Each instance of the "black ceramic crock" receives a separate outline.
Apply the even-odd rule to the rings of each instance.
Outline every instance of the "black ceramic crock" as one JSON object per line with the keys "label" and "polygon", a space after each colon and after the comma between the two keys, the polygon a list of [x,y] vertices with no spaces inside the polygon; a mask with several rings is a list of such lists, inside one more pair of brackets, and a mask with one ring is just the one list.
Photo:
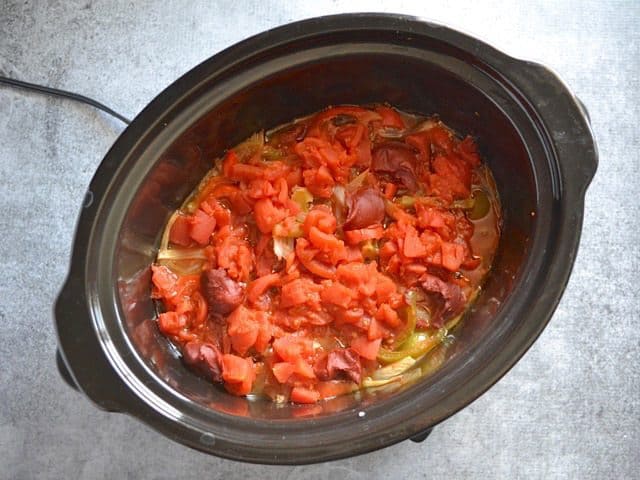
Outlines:
{"label": "black ceramic crock", "polygon": [[[511,368],[537,338],[549,320],[567,283],[578,247],[582,221],[584,193],[597,168],[597,152],[585,110],[558,77],[540,65],[512,58],[476,39],[442,26],[399,15],[352,14],[318,18],[286,25],[248,39],[208,59],[169,86],[140,113],[114,144],[92,179],[78,223],[70,272],[55,306],[61,369],[66,379],[104,410],[128,413],[176,441],[219,456],[251,462],[294,464],[331,460],[373,450],[419,435],[472,402]],[[283,406],[233,397],[185,369],[175,351],[157,331],[150,294],[149,265],[153,262],[163,227],[172,210],[179,206],[217,156],[253,132],[269,128],[331,105],[387,102],[404,110],[439,115],[448,126],[476,137],[482,153],[494,174],[504,210],[503,233],[494,267],[443,369],[398,393],[352,395],[314,406]]]}

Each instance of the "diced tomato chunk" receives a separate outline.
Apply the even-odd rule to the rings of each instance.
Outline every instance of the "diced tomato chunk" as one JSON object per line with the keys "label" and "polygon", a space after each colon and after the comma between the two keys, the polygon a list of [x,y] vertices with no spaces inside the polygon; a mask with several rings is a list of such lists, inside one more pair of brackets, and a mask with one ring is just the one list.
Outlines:
{"label": "diced tomato chunk", "polygon": [[158,324],[161,331],[166,334],[171,335],[176,335],[186,326],[187,322],[187,318],[185,315],[174,312],[165,312],[159,314],[158,319]]}
{"label": "diced tomato chunk", "polygon": [[182,214],[178,214],[175,219],[171,228],[170,232],[169,239],[172,243],[183,246],[189,246],[192,241],[190,233],[191,227],[191,218],[187,216]]}
{"label": "diced tomato chunk", "polygon": [[274,226],[288,216],[286,210],[275,207],[271,199],[267,198],[256,201],[254,206],[255,218],[256,224],[261,232],[265,234],[272,232]]}
{"label": "diced tomato chunk", "polygon": [[372,318],[369,327],[367,331],[367,337],[369,341],[384,338],[385,334],[384,330],[376,318]]}
{"label": "diced tomato chunk", "polygon": [[376,111],[382,118],[382,125],[387,127],[391,127],[399,129],[403,129],[406,127],[402,118],[395,109],[389,107],[383,106],[377,106]]}
{"label": "diced tomato chunk", "polygon": [[257,337],[254,346],[254,348],[257,352],[262,354],[267,348],[269,345],[273,336],[274,329],[272,324],[270,322],[268,314],[264,312],[256,312],[256,319],[259,325],[259,329]]}
{"label": "diced tomato chunk", "polygon": [[301,279],[296,279],[284,285],[281,290],[280,301],[280,308],[289,308],[295,306],[304,304],[314,296],[318,294],[320,287],[310,280],[305,278],[299,278]]}
{"label": "diced tomato chunk", "polygon": [[160,297],[171,298],[177,294],[178,276],[169,269],[168,267],[159,265],[152,265],[151,269],[152,271],[152,282],[159,292]]}
{"label": "diced tomato chunk", "polygon": [[231,167],[230,172],[230,179],[236,180],[249,181],[259,179],[264,177],[265,173],[264,169],[255,165],[245,164],[241,163],[237,163]]}
{"label": "diced tomato chunk", "polygon": [[224,380],[231,383],[239,383],[244,381],[249,376],[251,368],[246,359],[232,354],[224,354],[222,357],[222,366],[223,372],[222,372]]}
{"label": "diced tomato chunk", "polygon": [[392,200],[396,193],[398,189],[397,185],[391,182],[387,182],[384,187],[383,193],[384,197],[390,200]]}
{"label": "diced tomato chunk", "polygon": [[381,344],[381,339],[371,340],[365,337],[357,337],[352,341],[350,346],[354,350],[362,357],[369,360],[375,360],[378,354],[379,349]]}
{"label": "diced tomato chunk", "polygon": [[464,248],[461,244],[447,242],[443,242],[441,246],[442,252],[442,265],[446,268],[451,271],[457,271],[464,260]]}
{"label": "diced tomato chunk", "polygon": [[303,238],[299,238],[296,242],[295,251],[296,256],[302,265],[312,273],[323,278],[333,278],[335,275],[335,267],[327,264],[315,258],[319,250],[312,248],[307,240]]}
{"label": "diced tomato chunk", "polygon": [[268,289],[278,284],[280,280],[280,273],[271,273],[258,278],[257,278],[248,285],[247,290],[247,299],[251,302],[255,303]]}
{"label": "diced tomato chunk", "polygon": [[352,299],[353,291],[345,286],[338,282],[329,282],[322,287],[324,287],[320,293],[323,302],[339,306],[344,308],[348,307]]}
{"label": "diced tomato chunk", "polygon": [[192,239],[201,245],[207,245],[216,226],[216,221],[214,217],[210,216],[200,209],[198,209],[191,219],[191,226],[190,235]]}
{"label": "diced tomato chunk", "polygon": [[329,251],[337,249],[340,249],[344,247],[344,243],[340,240],[334,235],[323,232],[316,227],[312,226],[309,232],[309,239],[313,245],[321,250],[325,251]]}
{"label": "diced tomato chunk", "polygon": [[291,392],[290,398],[293,402],[307,404],[311,404],[316,403],[320,399],[320,395],[318,391],[307,388],[301,387],[294,387]]}
{"label": "diced tomato chunk", "polygon": [[313,368],[309,363],[302,358],[298,358],[295,362],[294,367],[294,372],[302,377],[306,379],[315,379],[315,374]]}
{"label": "diced tomato chunk", "polygon": [[221,362],[222,366],[222,378],[226,382],[225,387],[229,392],[239,396],[246,395],[250,393],[255,376],[254,364],[251,358],[244,358],[230,354],[223,354]]}
{"label": "diced tomato chunk", "polygon": [[304,183],[310,192],[316,196],[323,198],[330,198],[332,193],[335,182],[328,168],[323,165],[316,169],[303,170],[303,175]]}
{"label": "diced tomato chunk", "polygon": [[424,257],[427,253],[427,249],[421,241],[417,233],[416,229],[411,226],[408,226],[404,240],[404,245],[403,252],[406,257],[411,258]]}
{"label": "diced tomato chunk", "polygon": [[259,332],[260,326],[256,321],[254,314],[244,306],[240,305],[231,313],[227,319],[227,331],[231,341],[234,350],[241,355],[245,355],[250,348],[255,345]]}
{"label": "diced tomato chunk", "polygon": [[334,397],[346,394],[354,391],[356,386],[353,382],[345,381],[325,381],[323,382],[319,382],[316,386],[321,398],[325,399]]}
{"label": "diced tomato chunk", "polygon": [[377,313],[375,318],[383,322],[387,325],[392,328],[399,326],[401,322],[399,317],[396,311],[389,305],[385,303],[381,305]]}
{"label": "diced tomato chunk", "polygon": [[335,232],[337,224],[337,220],[329,208],[323,205],[313,207],[308,213],[303,224],[303,229],[306,236],[310,236],[312,227],[315,227],[322,232],[331,234],[331,233]]}
{"label": "diced tomato chunk", "polygon": [[346,242],[351,245],[357,244],[364,241],[374,239],[381,239],[384,235],[384,230],[382,226],[375,226],[362,229],[350,230],[344,232]]}
{"label": "diced tomato chunk", "polygon": [[313,346],[312,342],[309,338],[292,335],[288,335],[277,339],[273,343],[273,347],[278,356],[285,361],[295,363],[300,357],[307,357],[313,353]]}
{"label": "diced tomato chunk", "polygon": [[294,365],[288,362],[277,362],[272,367],[272,371],[274,375],[279,383],[286,383],[293,373],[295,369]]}

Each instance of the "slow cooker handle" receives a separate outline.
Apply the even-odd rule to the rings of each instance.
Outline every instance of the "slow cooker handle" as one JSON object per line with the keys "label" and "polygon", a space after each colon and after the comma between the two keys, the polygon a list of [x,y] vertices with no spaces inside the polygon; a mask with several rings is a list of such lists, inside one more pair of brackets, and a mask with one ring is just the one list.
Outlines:
{"label": "slow cooker handle", "polygon": [[591,126],[591,117],[589,112],[584,103],[579,97],[575,96],[575,99],[584,116],[585,116]]}
{"label": "slow cooker handle", "polygon": [[62,357],[59,350],[56,350],[56,364],[60,375],[65,383],[76,391],[80,391],[71,374]]}
{"label": "slow cooker handle", "polygon": [[562,170],[563,188],[582,198],[596,172],[598,164],[598,149],[592,129],[590,115],[584,103],[573,94],[558,75],[546,67],[537,63],[512,59],[515,63],[510,70],[517,85],[524,93],[524,98],[536,99],[535,104],[531,106],[539,116],[553,143],[553,147]]}
{"label": "slow cooker handle", "polygon": [[420,443],[424,441],[432,432],[433,428],[428,428],[430,429],[425,430],[422,432],[411,437],[410,436],[410,440],[416,443]]}
{"label": "slow cooker handle", "polygon": [[83,283],[83,277],[72,272],[57,299],[54,310],[56,328],[58,335],[58,349],[56,355],[57,366],[64,381],[71,387],[83,393],[102,410],[118,412],[127,411],[125,407],[133,401],[131,392],[117,376],[109,362],[98,340],[98,334],[91,319]]}

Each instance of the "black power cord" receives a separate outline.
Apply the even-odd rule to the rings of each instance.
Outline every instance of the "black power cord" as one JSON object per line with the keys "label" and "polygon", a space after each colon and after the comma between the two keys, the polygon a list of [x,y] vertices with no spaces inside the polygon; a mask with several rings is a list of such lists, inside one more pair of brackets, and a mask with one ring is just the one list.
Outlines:
{"label": "black power cord", "polygon": [[73,100],[79,102],[84,103],[101,110],[114,117],[126,124],[130,124],[131,120],[116,112],[105,105],[97,101],[85,96],[71,92],[31,83],[2,76],[0,76],[0,84],[3,84],[38,92],[42,94],[56,96]]}

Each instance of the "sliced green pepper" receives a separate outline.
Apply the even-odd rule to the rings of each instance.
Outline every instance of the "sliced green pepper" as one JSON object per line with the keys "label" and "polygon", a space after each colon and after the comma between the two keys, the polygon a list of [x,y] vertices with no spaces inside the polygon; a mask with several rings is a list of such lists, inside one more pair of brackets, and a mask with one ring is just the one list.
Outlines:
{"label": "sliced green pepper", "polygon": [[424,333],[415,333],[397,350],[380,349],[377,357],[379,361],[386,364],[398,361],[408,356],[416,359],[424,355],[441,343],[447,332],[446,328],[442,326],[435,334],[427,335]]}
{"label": "sliced green pepper", "polygon": [[414,207],[414,206],[416,202],[416,198],[413,196],[404,195],[399,198],[398,202],[400,207],[407,209]]}
{"label": "sliced green pepper", "polygon": [[304,187],[296,187],[292,190],[291,199],[298,204],[303,212],[309,212],[309,205],[313,202],[314,198],[310,191]]}
{"label": "sliced green pepper", "polygon": [[409,340],[414,333],[417,321],[416,303],[417,301],[416,297],[418,293],[413,290],[409,290],[405,295],[407,306],[401,312],[406,319],[406,328],[396,336],[394,344],[400,348],[401,348],[404,343]]}
{"label": "sliced green pepper", "polygon": [[447,347],[443,344],[435,349],[431,352],[426,357],[420,366],[421,371],[422,375],[426,376],[430,375],[434,373],[441,367],[444,362],[446,358]]}
{"label": "sliced green pepper", "polygon": [[273,161],[278,160],[285,156],[285,153],[280,150],[269,145],[265,145],[262,152],[262,157],[267,161]]}
{"label": "sliced green pepper", "polygon": [[467,198],[466,199],[453,201],[451,204],[451,208],[458,209],[469,210],[473,208],[475,203],[475,200],[473,196],[471,196]]}
{"label": "sliced green pepper", "polygon": [[490,201],[486,193],[482,190],[478,189],[473,191],[472,196],[474,200],[473,207],[467,214],[470,220],[478,220],[485,217],[489,213],[490,207]]}
{"label": "sliced green pepper", "polygon": [[364,258],[369,260],[373,260],[378,258],[379,254],[379,248],[376,240],[368,240],[364,242],[361,248],[361,252]]}

